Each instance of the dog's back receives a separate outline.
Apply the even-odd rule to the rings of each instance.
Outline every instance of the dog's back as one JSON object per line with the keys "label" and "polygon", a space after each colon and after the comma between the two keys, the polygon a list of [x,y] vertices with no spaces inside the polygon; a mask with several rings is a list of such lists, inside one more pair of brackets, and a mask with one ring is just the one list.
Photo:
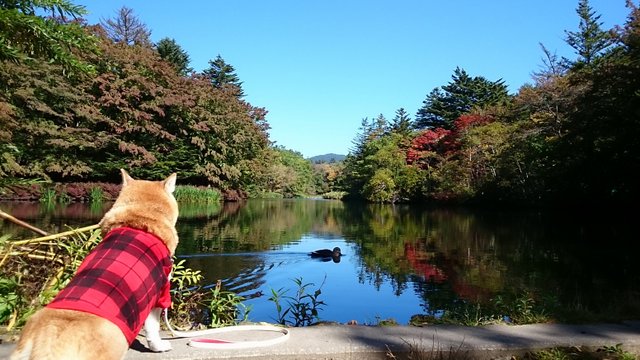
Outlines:
{"label": "dog's back", "polygon": [[83,360],[87,359],[96,360],[122,359],[128,348],[128,344],[121,331],[116,325],[97,316],[87,313],[68,310],[49,309],[44,308],[32,316],[23,330],[21,338],[10,360]]}

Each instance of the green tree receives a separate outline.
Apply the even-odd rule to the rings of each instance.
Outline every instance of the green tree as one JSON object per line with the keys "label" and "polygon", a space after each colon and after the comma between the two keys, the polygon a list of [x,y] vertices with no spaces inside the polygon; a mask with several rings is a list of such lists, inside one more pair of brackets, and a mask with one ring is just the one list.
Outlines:
{"label": "green tree", "polygon": [[252,179],[249,188],[250,196],[255,197],[274,196],[276,193],[278,197],[294,197],[312,195],[316,193],[316,183],[315,174],[311,162],[303,157],[301,153],[278,146],[264,150],[262,154],[263,158],[260,163],[253,167],[251,173]]}
{"label": "green tree", "polygon": [[209,67],[202,72],[210,81],[213,86],[217,88],[223,88],[226,86],[230,86],[236,93],[237,97],[243,97],[244,93],[242,87],[242,83],[237,75],[233,66],[225,62],[225,60],[219,55],[214,59],[209,61]]}
{"label": "green tree", "polygon": [[117,15],[112,18],[102,20],[101,24],[107,33],[108,37],[114,41],[114,42],[129,45],[140,45],[149,46],[151,43],[150,38],[151,32],[147,27],[135,14],[133,9],[123,6],[117,11]]}
{"label": "green tree", "polygon": [[390,127],[391,131],[400,134],[404,135],[408,135],[412,132],[411,127],[411,119],[409,115],[404,108],[399,108],[401,109],[396,110],[395,116],[392,120]]}
{"label": "green tree", "polygon": [[282,148],[276,148],[279,154],[281,164],[288,168],[290,168],[295,175],[292,182],[283,189],[285,196],[290,196],[311,195],[316,193],[315,188],[315,182],[313,168],[311,162],[303,157],[301,153],[295,151]]}
{"label": "green tree", "polygon": [[640,105],[640,11],[629,1],[630,14],[624,27],[620,29],[620,34],[614,47],[601,56],[590,65],[589,71],[578,68],[568,73],[568,79],[574,88],[579,89],[573,100],[571,111],[567,115],[567,133],[558,145],[555,155],[557,161],[563,165],[552,179],[558,184],[554,193],[557,197],[606,202],[633,202],[640,197],[639,183],[640,163],[640,122],[637,109]]}
{"label": "green tree", "polygon": [[423,106],[418,111],[414,122],[415,128],[431,128],[440,127],[446,129],[451,129],[455,120],[460,116],[471,111],[473,107],[482,108],[488,106],[501,104],[509,100],[507,88],[503,80],[490,81],[480,76],[472,77],[468,75],[466,71],[458,67],[454,72],[452,79],[448,84],[432,90],[423,102]]}
{"label": "green tree", "polygon": [[313,164],[314,174],[316,186],[316,193],[324,193],[338,190],[337,183],[339,177],[343,170],[344,164],[341,160],[340,162],[333,162],[327,163],[325,162]]}
{"label": "green tree", "polygon": [[[13,1],[0,1],[0,61],[9,61],[17,63],[42,59],[62,66],[62,70],[65,74],[82,73],[89,73],[93,70],[90,65],[81,61],[74,55],[73,51],[78,50],[86,52],[92,52],[96,50],[96,43],[95,38],[85,32],[78,22],[67,21],[74,20],[86,13],[85,7],[73,4],[67,0],[15,0]],[[46,18],[35,14],[51,11],[51,16]]]}
{"label": "green tree", "polygon": [[173,65],[176,70],[179,74],[184,76],[191,72],[193,69],[189,67],[190,59],[189,55],[181,47],[174,39],[168,38],[162,38],[156,45],[156,49],[159,54],[161,58]]}
{"label": "green tree", "polygon": [[363,119],[360,132],[354,141],[355,148],[347,157],[344,162],[344,167],[339,179],[340,187],[352,197],[363,198],[369,201],[378,202],[386,202],[407,201],[413,197],[417,186],[420,182],[419,177],[415,170],[407,165],[406,158],[406,146],[410,141],[405,134],[389,131],[392,127],[387,122],[385,117],[381,114],[374,120]]}
{"label": "green tree", "polygon": [[345,168],[338,182],[343,190],[348,192],[354,196],[360,196],[361,191],[365,183],[373,174],[374,170],[366,160],[367,156],[371,154],[371,143],[383,136],[387,127],[386,120],[383,115],[379,115],[376,119],[362,118],[359,131],[353,141],[353,147],[345,159],[344,164]]}
{"label": "green tree", "polygon": [[[498,178],[500,170],[501,159],[508,147],[510,138],[514,131],[515,126],[506,124],[502,122],[492,122],[487,124],[471,127],[459,134],[461,146],[460,153],[461,164],[467,173],[470,186],[475,193],[494,187]],[[491,196],[500,196],[502,194],[492,193]]]}
{"label": "green tree", "polygon": [[613,44],[613,37],[611,31],[606,31],[601,28],[603,24],[600,20],[601,15],[596,15],[596,13],[589,4],[589,0],[580,0],[576,11],[580,19],[579,27],[579,31],[565,31],[566,37],[565,41],[573,48],[578,57],[577,61],[573,62],[564,60],[569,64],[574,66],[580,64],[589,65],[608,48]]}
{"label": "green tree", "polygon": [[390,203],[395,201],[396,186],[391,174],[391,170],[384,168],[376,170],[372,177],[366,183],[362,190],[364,197],[371,202],[380,202],[378,203],[386,202]]}

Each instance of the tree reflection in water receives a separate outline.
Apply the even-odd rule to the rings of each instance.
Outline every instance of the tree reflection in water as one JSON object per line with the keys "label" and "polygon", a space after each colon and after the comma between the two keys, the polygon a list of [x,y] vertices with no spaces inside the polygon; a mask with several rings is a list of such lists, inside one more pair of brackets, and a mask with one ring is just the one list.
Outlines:
{"label": "tree reflection in water", "polygon": [[[595,314],[607,314],[615,319],[615,311],[631,318],[639,316],[640,264],[631,252],[632,238],[630,215],[614,214],[610,212],[577,214],[551,212],[466,210],[462,209],[423,209],[409,205],[367,205],[318,200],[251,200],[246,202],[200,207],[182,205],[178,228],[181,241],[177,251],[178,256],[187,257],[187,266],[202,270],[207,283],[213,284],[220,278],[226,288],[248,298],[254,309],[251,315],[253,321],[273,321],[275,307],[267,301],[271,289],[293,288],[292,279],[300,277],[319,286],[325,276],[321,299],[328,304],[320,315],[323,320],[373,322],[377,318],[393,317],[403,324],[415,313],[438,314],[461,302],[488,302],[498,294],[526,292],[541,298],[552,295],[563,309],[581,308]],[[91,211],[88,205],[78,204],[46,209],[37,204],[4,203],[2,209],[48,231],[57,232],[67,224],[77,226],[96,223],[105,209]],[[340,263],[314,261],[306,255],[315,249],[339,246],[345,254]],[[4,222],[0,222],[1,233],[22,231]]]}

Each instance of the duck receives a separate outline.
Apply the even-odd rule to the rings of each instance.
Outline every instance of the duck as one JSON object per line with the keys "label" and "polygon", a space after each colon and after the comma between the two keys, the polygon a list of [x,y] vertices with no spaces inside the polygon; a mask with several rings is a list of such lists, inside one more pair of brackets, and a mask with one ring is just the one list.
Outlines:
{"label": "duck", "polygon": [[308,254],[313,258],[318,258],[327,259],[331,258],[335,262],[339,262],[342,254],[341,255],[341,250],[338,246],[332,249],[334,250],[324,249],[322,249],[316,250]]}

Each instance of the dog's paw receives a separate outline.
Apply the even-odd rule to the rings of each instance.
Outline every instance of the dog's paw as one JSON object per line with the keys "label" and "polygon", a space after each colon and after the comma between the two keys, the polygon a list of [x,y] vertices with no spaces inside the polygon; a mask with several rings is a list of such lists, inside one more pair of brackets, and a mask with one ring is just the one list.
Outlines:
{"label": "dog's paw", "polygon": [[165,340],[149,340],[148,342],[148,346],[151,351],[156,352],[164,352],[168,351],[172,349],[171,343],[169,341]]}

